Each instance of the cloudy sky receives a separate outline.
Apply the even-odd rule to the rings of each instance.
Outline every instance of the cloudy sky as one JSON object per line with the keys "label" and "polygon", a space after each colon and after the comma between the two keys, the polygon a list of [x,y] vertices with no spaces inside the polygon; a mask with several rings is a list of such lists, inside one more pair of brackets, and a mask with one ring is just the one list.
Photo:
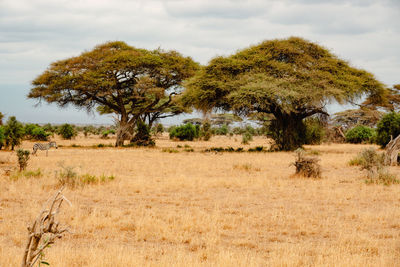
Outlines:
{"label": "cloudy sky", "polygon": [[389,86],[400,82],[400,0],[200,0],[31,0],[0,0],[0,112],[17,116],[18,120],[25,122],[54,123],[68,122],[73,123],[103,123],[112,121],[111,117],[90,115],[71,107],[62,110],[53,105],[44,104],[34,108],[36,102],[26,98],[32,80],[47,68],[50,62],[78,55],[83,51],[92,49],[95,45],[112,40],[122,40],[133,46],[149,49],[161,48],[166,49],[174,49],[205,65],[215,55],[229,55],[240,49],[264,40],[294,36],[299,36],[327,47],[338,56],[348,61],[353,65],[371,72],[381,81]]}

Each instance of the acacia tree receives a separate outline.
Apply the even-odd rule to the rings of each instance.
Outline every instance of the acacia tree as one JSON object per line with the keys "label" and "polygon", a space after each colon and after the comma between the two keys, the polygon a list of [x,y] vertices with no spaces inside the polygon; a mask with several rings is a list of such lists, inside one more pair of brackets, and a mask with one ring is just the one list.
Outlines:
{"label": "acacia tree", "polygon": [[327,114],[325,107],[331,101],[335,100],[340,103],[354,101],[365,95],[374,95],[376,100],[386,92],[384,86],[375,79],[373,75],[365,71],[352,67],[346,62],[340,59],[321,46],[297,37],[292,37],[287,39],[266,41],[238,52],[228,57],[217,57],[211,60],[207,66],[185,84],[187,90],[182,99],[185,104],[205,111],[214,109],[231,110],[239,114],[250,115],[257,113],[272,114],[270,129],[278,150],[292,150],[304,144],[306,130],[303,119],[318,114]]}
{"label": "acacia tree", "polygon": [[51,64],[49,68],[36,78],[32,83],[33,87],[28,95],[29,98],[36,98],[40,101],[44,100],[49,103],[56,103],[63,108],[69,104],[91,111],[96,108],[102,113],[116,113],[119,125],[117,136],[116,146],[123,146],[124,140],[132,138],[133,130],[138,120],[145,114],[159,112],[159,118],[174,104],[174,98],[179,92],[182,81],[193,75],[199,66],[190,57],[184,57],[176,51],[163,51],[159,49],[152,51],[132,47],[123,42],[116,41],[96,46],[93,50],[83,53],[79,56],[57,61]]}

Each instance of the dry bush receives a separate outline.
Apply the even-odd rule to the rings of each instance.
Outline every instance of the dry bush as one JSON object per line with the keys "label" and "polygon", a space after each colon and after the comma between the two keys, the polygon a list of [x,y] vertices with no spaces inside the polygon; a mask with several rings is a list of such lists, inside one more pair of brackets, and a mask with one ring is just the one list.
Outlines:
{"label": "dry bush", "polygon": [[296,168],[296,174],[306,177],[310,177],[319,178],[321,177],[321,167],[318,163],[319,159],[315,157],[306,156],[304,150],[302,149],[298,149],[294,152],[296,152],[296,160],[293,164]]}
{"label": "dry bush", "polygon": [[349,162],[349,165],[354,166],[352,165],[357,165],[361,166],[361,170],[367,170],[367,178],[366,183],[371,184],[382,184],[386,185],[395,184],[399,183],[395,175],[390,173],[385,166],[385,155],[382,153],[378,153],[376,149],[372,147],[365,149]]}

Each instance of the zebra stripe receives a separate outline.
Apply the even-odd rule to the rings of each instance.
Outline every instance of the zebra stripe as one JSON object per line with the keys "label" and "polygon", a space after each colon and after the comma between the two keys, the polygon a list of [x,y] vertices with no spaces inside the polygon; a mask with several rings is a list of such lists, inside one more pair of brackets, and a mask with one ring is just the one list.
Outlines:
{"label": "zebra stripe", "polygon": [[33,151],[32,155],[35,155],[38,149],[39,150],[46,150],[46,156],[48,156],[48,151],[51,147],[55,147],[56,149],[58,148],[56,142],[52,141],[53,142],[45,143],[46,144],[40,143],[35,143],[33,146]]}

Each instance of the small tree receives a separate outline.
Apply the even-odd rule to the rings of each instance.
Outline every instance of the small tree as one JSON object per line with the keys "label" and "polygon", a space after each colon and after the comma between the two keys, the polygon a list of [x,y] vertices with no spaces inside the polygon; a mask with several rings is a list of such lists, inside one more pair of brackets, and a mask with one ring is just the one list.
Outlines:
{"label": "small tree", "polygon": [[5,132],[4,127],[0,126],[0,151],[4,145],[5,139]]}
{"label": "small tree", "polygon": [[163,124],[159,123],[156,125],[155,133],[158,134],[162,134],[164,132],[164,128]]}
{"label": "small tree", "polygon": [[212,135],[211,129],[211,125],[209,121],[207,120],[205,120],[202,125],[201,130],[201,137],[202,137],[204,141],[206,141],[210,140],[210,139]]}
{"label": "small tree", "polygon": [[58,132],[62,137],[64,139],[68,139],[68,140],[72,139],[72,137],[76,136],[76,133],[72,125],[68,124],[63,124],[60,128]]}
{"label": "small tree", "polygon": [[11,146],[11,149],[14,150],[14,147],[20,144],[22,140],[24,133],[23,125],[21,123],[17,121],[15,116],[11,116],[8,120],[5,126],[6,146]]}
{"label": "small tree", "polygon": [[3,115],[0,111],[0,126],[4,124],[3,123],[4,113]]}
{"label": "small tree", "polygon": [[18,149],[17,152],[18,162],[20,171],[21,171],[25,170],[28,164],[29,157],[30,153],[28,150]]}

